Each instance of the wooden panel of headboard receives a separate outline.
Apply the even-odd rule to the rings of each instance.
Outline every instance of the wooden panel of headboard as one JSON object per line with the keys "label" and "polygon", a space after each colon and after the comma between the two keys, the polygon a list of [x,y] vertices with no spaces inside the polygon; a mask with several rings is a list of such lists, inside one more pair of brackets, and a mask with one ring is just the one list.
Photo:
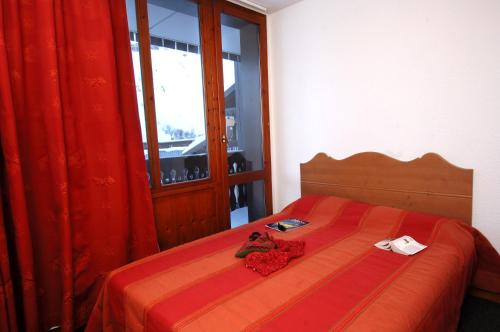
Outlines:
{"label": "wooden panel of headboard", "polygon": [[333,195],[378,205],[382,205],[415,211],[431,213],[459,219],[471,224],[472,214],[472,198],[473,170],[461,168],[453,165],[437,154],[430,153],[409,162],[400,161],[379,153],[371,152],[363,152],[341,160],[336,160],[323,153],[319,153],[310,161],[300,165],[301,177],[301,195],[316,194]]}

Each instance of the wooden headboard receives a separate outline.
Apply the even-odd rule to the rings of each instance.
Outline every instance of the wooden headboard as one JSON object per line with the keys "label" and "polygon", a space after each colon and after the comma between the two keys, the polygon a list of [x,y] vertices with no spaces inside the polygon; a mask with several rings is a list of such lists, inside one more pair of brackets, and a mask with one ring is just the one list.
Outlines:
{"label": "wooden headboard", "polygon": [[472,214],[472,196],[473,170],[461,168],[453,165],[437,154],[430,153],[409,162],[400,161],[379,153],[371,152],[363,152],[341,160],[336,160],[323,153],[319,153],[310,161],[300,165],[301,179],[301,195],[316,194],[331,195],[348,198],[377,205],[382,205],[415,211],[431,213],[459,219],[471,224]]}

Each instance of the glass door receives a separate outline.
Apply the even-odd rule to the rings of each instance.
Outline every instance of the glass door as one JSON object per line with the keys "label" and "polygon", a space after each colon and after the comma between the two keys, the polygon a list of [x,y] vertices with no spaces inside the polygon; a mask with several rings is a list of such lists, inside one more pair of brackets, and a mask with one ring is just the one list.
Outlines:
{"label": "glass door", "polygon": [[268,106],[267,95],[267,68],[265,37],[265,16],[220,0],[215,7],[216,26],[219,30],[220,47],[218,55],[221,79],[219,93],[220,107],[224,112],[221,121],[223,130],[222,137],[227,162],[226,187],[228,191],[228,212],[232,228],[261,218],[272,212],[271,197]]}

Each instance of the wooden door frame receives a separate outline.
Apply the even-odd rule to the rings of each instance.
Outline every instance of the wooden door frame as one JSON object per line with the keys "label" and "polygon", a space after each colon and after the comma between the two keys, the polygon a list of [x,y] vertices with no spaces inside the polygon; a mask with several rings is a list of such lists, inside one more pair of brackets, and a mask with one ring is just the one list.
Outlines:
{"label": "wooden door frame", "polygon": [[[224,0],[213,0],[213,16],[215,40],[215,56],[217,63],[218,102],[218,106],[220,114],[219,119],[220,123],[219,126],[222,136],[222,130],[226,128],[225,117],[225,105],[223,83],[221,23],[220,14],[226,14],[239,18],[258,25],[259,29],[259,50],[261,94],[261,111],[263,167],[262,170],[245,172],[230,176],[227,174],[228,162],[226,145],[222,141],[221,135],[221,153],[223,176],[223,190],[228,190],[230,185],[250,183],[259,180],[263,180],[265,187],[265,195],[266,215],[271,215],[273,210],[272,203],[271,153],[270,148],[270,131],[269,108],[268,79],[267,36],[266,16],[262,14],[249,9]],[[230,210],[226,209],[225,213],[226,227],[230,229]],[[222,196],[224,197],[224,206],[229,207],[229,198],[227,194]]]}

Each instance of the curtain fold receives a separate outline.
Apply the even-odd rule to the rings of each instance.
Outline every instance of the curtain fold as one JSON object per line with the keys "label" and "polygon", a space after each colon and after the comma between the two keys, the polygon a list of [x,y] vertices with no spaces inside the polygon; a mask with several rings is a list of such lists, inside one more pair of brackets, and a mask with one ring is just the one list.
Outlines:
{"label": "curtain fold", "polygon": [[84,324],[91,311],[102,281],[107,272],[131,261],[158,252],[151,198],[147,180],[139,122],[125,7],[125,1],[107,0],[66,1],[62,0],[0,0],[0,103],[1,177],[2,207],[0,215],[0,331],[37,331],[60,325],[65,332]]}

